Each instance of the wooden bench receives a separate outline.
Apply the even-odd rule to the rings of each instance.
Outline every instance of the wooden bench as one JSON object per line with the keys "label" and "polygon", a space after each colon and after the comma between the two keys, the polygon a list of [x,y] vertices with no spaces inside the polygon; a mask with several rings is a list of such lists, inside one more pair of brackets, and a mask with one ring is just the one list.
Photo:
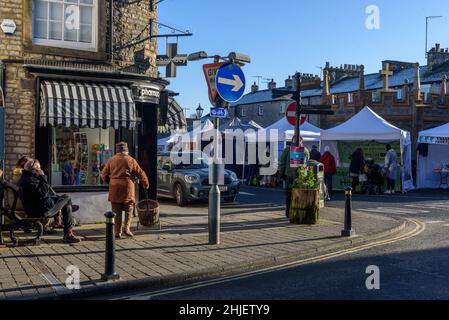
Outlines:
{"label": "wooden bench", "polygon": [[[2,179],[0,182],[0,244],[3,244],[3,239],[1,233],[3,231],[9,231],[10,239],[14,246],[18,246],[20,244],[33,244],[38,245],[42,238],[44,231],[44,225],[47,219],[42,217],[38,218],[28,218],[25,212],[16,210],[17,203],[21,195],[21,191],[19,187]],[[19,239],[16,233],[19,229],[29,234],[34,230],[37,234],[34,238],[23,240]],[[14,199],[12,204],[9,208],[4,205],[4,196],[7,191],[12,192]],[[9,224],[3,224],[6,216],[9,220]]]}

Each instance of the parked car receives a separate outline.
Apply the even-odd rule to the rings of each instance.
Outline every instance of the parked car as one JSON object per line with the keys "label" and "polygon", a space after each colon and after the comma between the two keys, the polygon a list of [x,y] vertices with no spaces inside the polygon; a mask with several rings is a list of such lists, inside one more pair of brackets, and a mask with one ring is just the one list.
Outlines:
{"label": "parked car", "polygon": [[[197,151],[179,152],[181,153],[162,152],[158,153],[158,164],[157,173],[158,177],[157,184],[157,188],[158,196],[174,198],[178,206],[185,206],[190,202],[198,200],[207,200],[211,186],[209,183],[209,159],[203,152]],[[239,192],[240,183],[235,173],[228,170],[224,170],[224,184],[219,186],[222,197],[226,203],[230,203],[234,202]]]}

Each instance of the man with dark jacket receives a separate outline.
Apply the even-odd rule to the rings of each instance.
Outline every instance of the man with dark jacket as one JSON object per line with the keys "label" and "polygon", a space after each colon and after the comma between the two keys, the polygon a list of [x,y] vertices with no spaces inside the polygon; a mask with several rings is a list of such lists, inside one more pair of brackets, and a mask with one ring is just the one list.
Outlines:
{"label": "man with dark jacket", "polygon": [[314,160],[315,161],[320,162],[321,157],[321,153],[319,151],[317,146],[313,144],[312,149],[310,152],[310,160]]}
{"label": "man with dark jacket", "polygon": [[63,220],[64,230],[64,236],[63,241],[66,243],[78,243],[82,241],[75,236],[73,231],[74,221],[72,214],[72,206],[70,197],[66,195],[59,196],[55,194],[50,186],[44,173],[41,168],[38,160],[31,159],[26,163],[20,179],[17,184],[21,189],[21,200],[26,213],[31,218],[51,218],[57,215],[59,211],[61,211]]}

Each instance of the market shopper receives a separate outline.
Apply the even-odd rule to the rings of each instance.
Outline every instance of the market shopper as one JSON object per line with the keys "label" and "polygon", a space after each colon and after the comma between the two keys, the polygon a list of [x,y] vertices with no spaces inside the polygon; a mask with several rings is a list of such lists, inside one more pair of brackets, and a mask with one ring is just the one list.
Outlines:
{"label": "market shopper", "polygon": [[336,163],[335,158],[330,151],[329,145],[324,148],[324,154],[321,156],[320,161],[323,164],[324,168],[324,177],[326,188],[326,200],[331,200],[330,196],[331,197],[333,193],[333,177],[336,173]]}
{"label": "market shopper", "polygon": [[357,193],[356,189],[359,184],[359,177],[363,172],[365,163],[363,151],[361,148],[357,148],[354,153],[350,156],[350,163],[349,174],[352,179],[352,185],[353,193]]}
{"label": "market shopper", "polygon": [[321,157],[321,153],[319,151],[317,146],[313,144],[312,149],[310,152],[310,160],[314,160],[315,161],[320,162]]}
{"label": "market shopper", "polygon": [[[283,151],[279,163],[279,170],[281,179],[285,181],[286,206],[286,217],[289,218],[290,207],[291,203],[292,186],[295,180],[298,176],[297,168],[292,168],[290,165],[290,148],[288,145]],[[304,147],[304,160],[305,166],[310,159],[310,154],[307,148]],[[302,137],[300,137],[299,140],[300,146],[304,146]],[[295,137],[292,138],[292,144],[295,140]]]}
{"label": "market shopper", "polygon": [[394,194],[395,192],[395,186],[397,170],[398,160],[397,155],[394,149],[392,149],[391,145],[387,143],[386,148],[387,154],[386,152],[383,171],[387,181],[387,189],[384,194]]}
{"label": "market shopper", "polygon": [[101,177],[104,182],[109,184],[109,201],[111,202],[112,210],[116,215],[115,229],[117,238],[122,238],[122,212],[125,211],[124,234],[131,237],[135,236],[131,231],[131,226],[135,202],[135,186],[132,177],[136,175],[145,189],[149,189],[149,182],[145,173],[138,164],[136,160],[129,155],[128,146],[126,142],[121,142],[116,145],[116,155],[110,158],[101,172]]}

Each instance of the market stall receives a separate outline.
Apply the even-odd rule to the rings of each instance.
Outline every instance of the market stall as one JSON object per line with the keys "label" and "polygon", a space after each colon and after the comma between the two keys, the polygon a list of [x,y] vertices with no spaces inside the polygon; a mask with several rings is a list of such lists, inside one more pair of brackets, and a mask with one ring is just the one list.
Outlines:
{"label": "market stall", "polygon": [[414,188],[411,170],[411,144],[410,133],[396,127],[385,120],[368,107],[366,107],[350,119],[338,126],[321,132],[321,150],[328,146],[336,159],[338,168],[337,173],[334,179],[334,190],[343,190],[346,186],[351,184],[351,180],[348,171],[350,161],[349,157],[356,148],[362,148],[366,160],[370,158],[379,165],[383,166],[386,151],[385,146],[388,142],[398,154],[400,168],[398,174],[396,190],[405,192]]}
{"label": "market stall", "polygon": [[442,126],[423,131],[419,133],[418,144],[417,183],[417,188],[423,189],[424,188],[434,189],[443,188],[449,188],[448,180],[449,176],[449,123]]}

